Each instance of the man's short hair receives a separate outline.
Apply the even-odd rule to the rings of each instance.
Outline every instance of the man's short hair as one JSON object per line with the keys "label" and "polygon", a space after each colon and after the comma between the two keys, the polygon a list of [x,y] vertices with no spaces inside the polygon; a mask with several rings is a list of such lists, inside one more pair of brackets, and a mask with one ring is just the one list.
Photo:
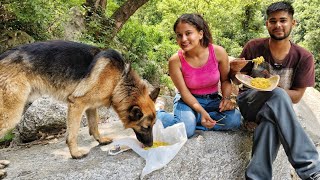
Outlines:
{"label": "man's short hair", "polygon": [[285,1],[281,1],[279,2],[272,3],[271,6],[270,4],[266,11],[267,17],[267,18],[273,13],[279,11],[283,11],[288,12],[288,13],[292,18],[294,14],[294,10],[290,2]]}

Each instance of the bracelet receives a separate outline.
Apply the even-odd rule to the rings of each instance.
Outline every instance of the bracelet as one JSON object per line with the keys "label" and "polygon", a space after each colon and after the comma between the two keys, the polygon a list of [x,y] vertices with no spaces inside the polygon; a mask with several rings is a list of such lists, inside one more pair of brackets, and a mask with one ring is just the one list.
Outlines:
{"label": "bracelet", "polygon": [[226,97],[222,97],[222,100],[229,100],[233,103],[236,104],[236,95],[232,94],[231,95]]}
{"label": "bracelet", "polygon": [[234,99],[230,96],[226,97],[222,97],[223,100],[229,100]]}

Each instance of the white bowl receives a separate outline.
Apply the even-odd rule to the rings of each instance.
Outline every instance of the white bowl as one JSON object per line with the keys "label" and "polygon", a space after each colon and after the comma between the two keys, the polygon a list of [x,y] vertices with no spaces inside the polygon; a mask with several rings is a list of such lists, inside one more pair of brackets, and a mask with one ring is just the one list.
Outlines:
{"label": "white bowl", "polygon": [[241,83],[247,87],[252,88],[250,89],[255,89],[259,91],[271,91],[276,88],[279,82],[280,78],[280,76],[278,75],[270,76],[272,77],[268,78],[270,80],[271,84],[271,86],[265,89],[255,87],[251,85],[251,80],[254,78],[248,75],[242,74],[236,74],[236,76],[235,76]]}

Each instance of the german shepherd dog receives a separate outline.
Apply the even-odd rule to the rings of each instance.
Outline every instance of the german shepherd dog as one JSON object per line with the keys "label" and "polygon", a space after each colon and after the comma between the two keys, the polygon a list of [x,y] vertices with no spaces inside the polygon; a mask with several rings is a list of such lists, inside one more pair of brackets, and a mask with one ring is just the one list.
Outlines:
{"label": "german shepherd dog", "polygon": [[112,107],[118,115],[125,128],[132,128],[134,131],[138,140],[146,146],[152,146],[153,142],[152,131],[156,116],[154,103],[159,93],[159,88],[155,88],[152,92],[149,92],[146,84],[129,65],[124,60],[118,52],[111,49],[103,51],[96,47],[76,42],[55,40],[55,41],[38,42],[17,47],[7,51],[0,56],[0,138],[4,136],[6,132],[14,128],[21,118],[26,104],[43,95],[50,95],[58,100],[68,103],[67,128],[67,135],[66,140],[71,156],[76,159],[86,156],[88,152],[78,148],[77,142],[78,132],[82,115],[86,113],[88,121],[89,133],[101,144],[107,144],[113,141],[111,138],[100,136],[98,129],[98,120],[97,108],[103,106]]}

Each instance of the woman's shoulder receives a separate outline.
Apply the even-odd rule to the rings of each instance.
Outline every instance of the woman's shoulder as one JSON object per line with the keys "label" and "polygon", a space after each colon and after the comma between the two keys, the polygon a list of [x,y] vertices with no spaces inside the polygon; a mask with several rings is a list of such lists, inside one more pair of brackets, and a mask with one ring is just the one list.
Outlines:
{"label": "woman's shoulder", "polygon": [[212,45],[214,49],[215,53],[225,53],[226,51],[222,46],[213,44]]}
{"label": "woman's shoulder", "polygon": [[174,54],[169,58],[169,62],[172,61],[179,61],[180,60],[178,52]]}
{"label": "woman's shoulder", "polygon": [[173,54],[169,59],[169,66],[173,68],[173,67],[177,67],[180,68],[181,66],[181,62],[179,56],[179,54],[177,53]]}
{"label": "woman's shoulder", "polygon": [[224,58],[228,56],[226,51],[222,46],[216,45],[213,44],[212,47],[213,45],[215,55],[218,61],[219,61]]}

